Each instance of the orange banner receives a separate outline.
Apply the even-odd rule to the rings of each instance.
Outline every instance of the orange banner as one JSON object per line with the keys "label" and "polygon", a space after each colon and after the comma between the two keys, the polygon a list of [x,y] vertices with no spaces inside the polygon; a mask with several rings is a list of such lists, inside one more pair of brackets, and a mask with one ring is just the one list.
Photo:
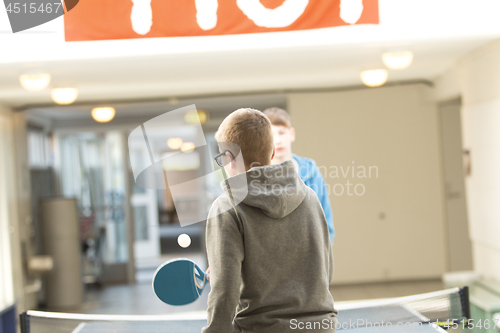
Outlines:
{"label": "orange banner", "polygon": [[165,37],[219,35],[255,33],[313,29],[358,24],[379,24],[378,0],[80,0],[78,5],[64,16],[66,41],[77,41]]}

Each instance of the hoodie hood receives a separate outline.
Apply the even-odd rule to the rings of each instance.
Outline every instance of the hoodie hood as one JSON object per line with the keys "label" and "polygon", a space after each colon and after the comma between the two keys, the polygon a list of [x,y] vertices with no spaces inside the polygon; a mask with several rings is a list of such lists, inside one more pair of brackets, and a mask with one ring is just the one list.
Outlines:
{"label": "hoodie hood", "polygon": [[288,215],[296,209],[302,202],[306,195],[307,188],[296,172],[292,161],[287,161],[277,165],[270,165],[252,168],[246,172],[227,179],[221,183],[223,189],[230,195],[232,195],[235,205],[241,202],[247,205],[261,209],[266,215],[272,218],[282,218]]}

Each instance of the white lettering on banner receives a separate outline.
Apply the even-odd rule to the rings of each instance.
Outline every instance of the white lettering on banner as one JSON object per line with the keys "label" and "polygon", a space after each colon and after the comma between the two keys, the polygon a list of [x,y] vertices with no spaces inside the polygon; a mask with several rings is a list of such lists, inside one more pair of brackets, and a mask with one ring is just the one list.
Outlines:
{"label": "white lettering on banner", "polygon": [[237,0],[236,3],[243,13],[259,27],[274,28],[280,28],[289,26],[297,20],[304,12],[310,0],[285,0],[282,5],[274,9],[269,9],[263,6],[260,0]]}
{"label": "white lettering on banner", "polygon": [[138,34],[143,35],[147,34],[150,30],[153,23],[152,20],[152,15],[151,0],[133,0],[133,5],[131,15],[131,21],[133,30]]}
{"label": "white lettering on banner", "polygon": [[363,0],[341,0],[340,5],[340,16],[343,21],[350,24],[355,24],[360,18],[363,12],[364,8],[363,4]]}
{"label": "white lettering on banner", "polygon": [[217,24],[217,18],[218,0],[195,0],[195,2],[197,13],[196,15],[197,23],[201,29],[205,30],[210,30],[214,28]]}
{"label": "white lettering on banner", "polygon": [[[305,9],[309,3],[309,0],[285,0],[281,6],[273,9],[269,9],[263,6],[260,0],[236,0],[237,5],[243,13],[259,27],[274,28],[280,28],[289,26],[293,23],[304,13]],[[132,0],[133,4],[131,18],[132,28],[137,34],[144,35],[150,31],[153,23],[152,18],[152,13],[151,0]],[[217,24],[218,16],[217,18],[218,0],[195,0],[195,4],[197,12],[196,17],[198,26],[205,31],[213,29]],[[361,7],[361,11],[359,11],[358,0],[342,0],[341,7],[341,16],[344,21],[349,20],[353,20],[354,16],[358,15],[356,19],[352,24],[358,20],[363,10],[362,0],[359,0]],[[347,18],[342,17],[342,8],[344,8],[344,13]]]}

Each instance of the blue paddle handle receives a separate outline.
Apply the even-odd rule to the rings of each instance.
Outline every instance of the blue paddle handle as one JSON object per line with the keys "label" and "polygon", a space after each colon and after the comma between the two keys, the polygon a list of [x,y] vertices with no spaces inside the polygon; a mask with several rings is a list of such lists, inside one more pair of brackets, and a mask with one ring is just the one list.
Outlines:
{"label": "blue paddle handle", "polygon": [[[203,271],[200,269],[198,265],[194,264],[194,268],[193,272],[194,276],[194,290],[199,298],[199,295],[200,297],[208,281],[207,278],[207,274]],[[199,279],[203,279],[202,284],[201,286],[198,282],[198,278],[196,273],[198,273]]]}
{"label": "blue paddle handle", "polygon": [[207,273],[202,270],[201,269],[198,265],[195,265],[195,268],[198,273],[206,279],[208,275]]}

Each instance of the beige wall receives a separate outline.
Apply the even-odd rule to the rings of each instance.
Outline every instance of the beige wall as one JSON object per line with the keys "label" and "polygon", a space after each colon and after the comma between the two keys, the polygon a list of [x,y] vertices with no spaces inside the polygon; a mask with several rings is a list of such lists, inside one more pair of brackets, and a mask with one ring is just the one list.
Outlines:
{"label": "beige wall", "polygon": [[[334,249],[335,257],[335,283],[342,283],[440,277],[446,268],[443,216],[443,197],[441,161],[438,130],[437,107],[431,100],[432,89],[423,85],[404,86],[321,93],[289,94],[288,106],[298,136],[293,148],[295,153],[315,159],[319,166],[346,168],[353,165],[367,167],[374,166],[378,167],[378,177],[364,178],[352,177],[351,172],[345,179],[340,173],[339,178],[326,177],[327,184],[331,187],[340,184],[363,184],[367,193],[363,195],[330,195],[336,232]],[[358,194],[363,189],[359,185]],[[340,185],[336,189],[340,194]]]}
{"label": "beige wall", "polygon": [[460,98],[461,93],[456,66],[452,66],[452,68],[448,69],[434,80],[433,94],[433,98],[438,102],[445,102],[456,99]]}
{"label": "beige wall", "polygon": [[473,244],[474,266],[476,271],[486,278],[494,278],[500,281],[500,41],[496,41],[464,57],[458,64],[458,73],[462,94],[463,103],[462,114],[463,139],[464,147],[470,150],[471,162],[471,175],[466,178],[467,197],[470,231]]}
{"label": "beige wall", "polygon": [[[16,176],[20,174],[15,161],[16,146],[15,135],[15,114],[11,112],[8,108],[0,105],[0,121],[1,125],[0,142],[1,149],[0,158],[0,219],[2,239],[10,245],[2,248],[10,253],[2,254],[10,257],[10,260],[3,260],[1,269],[4,273],[12,275],[12,283],[6,293],[12,297],[17,304],[18,312],[27,308],[24,292],[24,279],[22,263],[21,246],[20,240],[27,236],[27,232],[21,222],[18,212],[18,208],[19,201]],[[10,304],[1,304],[3,300],[0,300],[0,308]]]}

